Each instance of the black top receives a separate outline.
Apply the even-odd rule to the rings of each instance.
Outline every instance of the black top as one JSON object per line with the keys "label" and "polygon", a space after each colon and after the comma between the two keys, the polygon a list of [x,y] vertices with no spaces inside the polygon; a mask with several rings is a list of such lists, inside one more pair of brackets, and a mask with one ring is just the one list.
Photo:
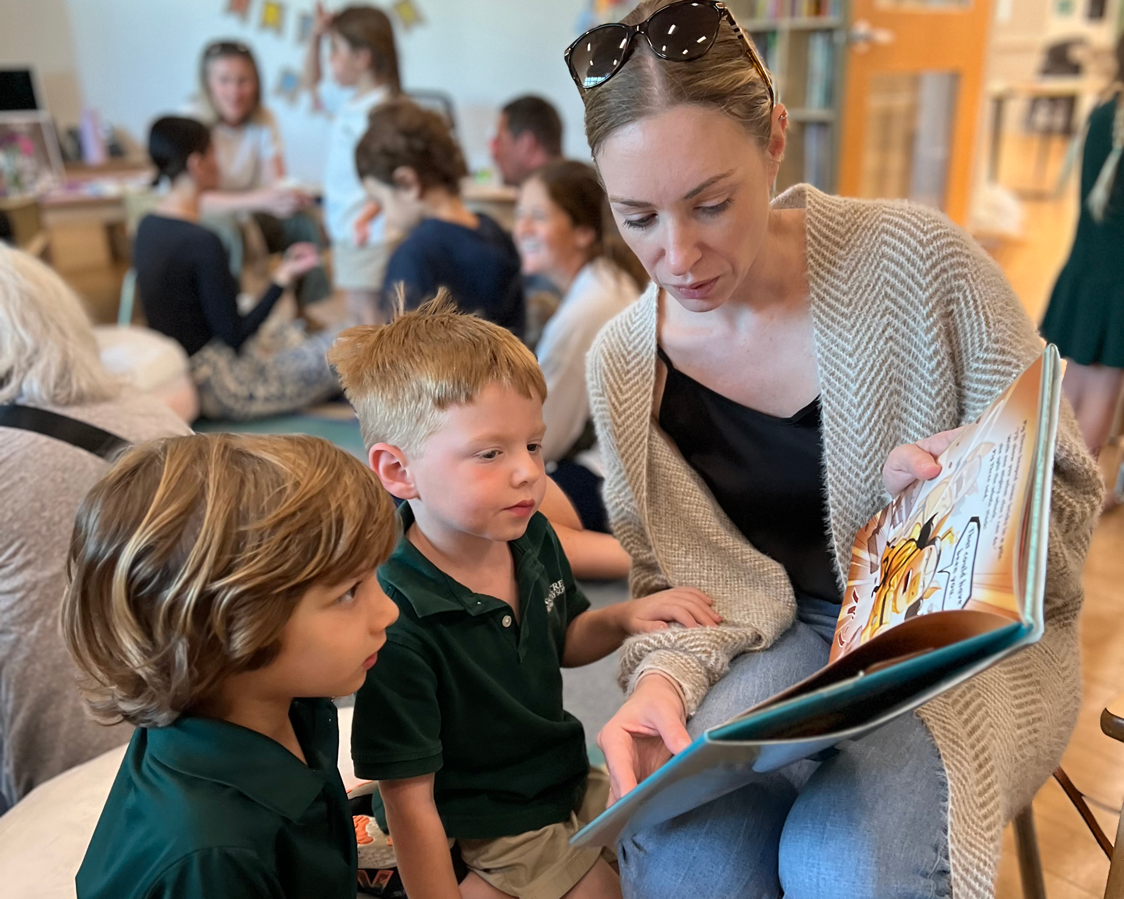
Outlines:
{"label": "black top", "polygon": [[[475,593],[441,571],[404,536],[389,559],[378,570],[379,583],[401,611],[398,620],[387,630],[387,643],[356,697],[351,739],[356,776],[377,780],[410,778],[434,773],[434,801],[449,838],[486,839],[522,834],[568,820],[584,794],[589,767],[582,724],[564,709],[561,664],[567,629],[591,605],[576,583],[554,531],[545,517],[536,513],[522,536],[510,543],[519,593],[519,614],[496,597]],[[404,535],[415,522],[408,502],[398,509]],[[385,833],[386,822],[381,803],[375,799],[372,811]]]}
{"label": "black top", "polygon": [[188,899],[212,897],[247,899],[353,899],[356,895],[356,834],[338,768],[338,724],[335,706],[328,699],[298,699],[291,704],[290,719],[308,765],[275,740],[230,722],[187,715],[164,727],[135,730],[76,877],[78,899]]}
{"label": "black top", "polygon": [[230,272],[228,259],[218,235],[206,228],[189,221],[150,214],[140,221],[134,244],[134,265],[137,275],[137,285],[148,326],[178,341],[190,357],[216,336],[236,351],[256,332],[282,294],[282,288],[272,284],[254,309],[244,317],[239,314],[237,303],[239,285]]}
{"label": "black top", "polygon": [[522,336],[525,316],[520,257],[511,238],[493,219],[478,213],[479,224],[476,229],[432,218],[423,220],[394,252],[389,262],[384,283],[390,296],[400,283],[405,287],[407,308],[413,308],[436,293],[439,287],[447,287],[462,310],[475,313]]}
{"label": "black top", "polygon": [[823,454],[820,401],[818,397],[790,418],[778,418],[734,402],[676,370],[661,347],[657,350],[667,369],[667,378],[659,410],[659,423],[691,467],[699,474],[725,513],[753,546],[784,566],[797,594],[841,604],[842,596],[833,571],[833,553],[827,529],[828,511],[823,474]]}

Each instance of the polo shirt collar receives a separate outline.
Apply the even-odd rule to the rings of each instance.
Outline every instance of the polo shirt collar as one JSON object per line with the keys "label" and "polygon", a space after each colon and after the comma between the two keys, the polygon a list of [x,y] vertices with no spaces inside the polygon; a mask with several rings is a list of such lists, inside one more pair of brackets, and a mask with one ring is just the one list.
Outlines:
{"label": "polo shirt collar", "polygon": [[[226,721],[198,716],[182,716],[169,726],[146,729],[148,752],[163,765],[184,775],[212,781],[237,790],[258,804],[295,822],[300,819],[325,786],[324,773],[304,764],[280,743],[255,731]],[[334,709],[329,716],[316,706],[329,700],[295,700],[290,715],[301,746],[310,762],[320,762],[317,725],[328,724],[335,726]]]}
{"label": "polo shirt collar", "polygon": [[[408,529],[416,522],[408,501],[399,505],[398,514],[402,535],[394,551],[380,570],[380,574],[387,584],[398,590],[412,606],[419,618],[450,611],[465,612],[475,616],[493,611],[500,600],[492,598],[492,603],[479,602],[480,596],[440,570],[414,546],[407,536]],[[516,577],[521,598],[524,591],[524,584],[536,578],[543,568],[525,533],[510,543],[514,554]]]}

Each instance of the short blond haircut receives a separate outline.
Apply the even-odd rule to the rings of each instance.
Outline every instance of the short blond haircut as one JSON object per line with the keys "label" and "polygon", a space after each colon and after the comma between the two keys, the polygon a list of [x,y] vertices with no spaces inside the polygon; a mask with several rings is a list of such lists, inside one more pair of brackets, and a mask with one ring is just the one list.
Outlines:
{"label": "short blond haircut", "polygon": [[129,451],[91,491],[79,508],[68,561],[69,584],[63,608],[63,637],[80,670],[84,696],[95,718],[107,724],[125,720],[139,726],[164,726],[214,693],[229,676],[263,667],[279,654],[282,630],[303,595],[311,586],[341,583],[374,568],[388,557],[398,537],[393,503],[374,475],[360,461],[320,438],[301,436],[251,436],[215,433],[171,438],[144,444]]}
{"label": "short blond haircut", "polygon": [[408,455],[420,455],[428,438],[438,429],[449,406],[470,404],[485,387],[495,382],[545,402],[548,389],[534,354],[512,332],[476,316],[459,312],[449,293],[442,289],[435,297],[411,312],[399,311],[388,325],[353,327],[342,332],[327,354],[359,419],[363,437],[368,448],[380,443],[393,444]]}

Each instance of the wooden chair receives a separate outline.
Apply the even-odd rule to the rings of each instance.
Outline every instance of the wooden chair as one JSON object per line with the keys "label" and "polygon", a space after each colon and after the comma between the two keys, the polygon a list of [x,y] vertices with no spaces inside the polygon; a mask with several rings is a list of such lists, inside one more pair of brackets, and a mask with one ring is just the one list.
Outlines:
{"label": "wooden chair", "polygon": [[[1111,863],[1103,899],[1124,899],[1124,846],[1120,843],[1124,836],[1124,814],[1120,815],[1115,844],[1110,843],[1086,804],[1082,795],[1073,785],[1060,767],[1054,775],[1082,817]],[[1035,829],[1032,806],[1027,806],[1014,820],[1016,844],[1022,886],[1025,899],[1046,899],[1045,889]],[[1110,737],[1124,744],[1124,694],[1121,694],[1102,711],[1101,720],[1102,731]]]}
{"label": "wooden chair", "polygon": [[[1116,836],[1115,849],[1110,857],[1110,867],[1104,899],[1124,899],[1124,847],[1121,842],[1124,837],[1124,814],[1121,814]],[[1121,694],[1104,709],[1101,716],[1102,731],[1108,736],[1124,744],[1124,694]]]}

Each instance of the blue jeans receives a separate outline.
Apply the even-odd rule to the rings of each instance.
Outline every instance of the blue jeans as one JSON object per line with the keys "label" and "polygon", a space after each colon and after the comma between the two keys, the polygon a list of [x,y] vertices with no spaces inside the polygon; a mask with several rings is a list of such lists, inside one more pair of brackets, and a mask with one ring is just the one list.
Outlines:
{"label": "blue jeans", "polygon": [[[753,782],[704,806],[620,842],[618,852],[623,893],[626,899],[698,896],[746,899],[861,899],[951,896],[947,830],[947,779],[934,742],[922,720],[909,713],[859,740],[843,743],[835,755],[823,762],[799,761],[777,771],[759,775]],[[692,738],[820,669],[827,661],[832,619],[801,608],[800,619],[765,652],[743,654],[732,662],[729,672],[711,690],[687,726]]]}

